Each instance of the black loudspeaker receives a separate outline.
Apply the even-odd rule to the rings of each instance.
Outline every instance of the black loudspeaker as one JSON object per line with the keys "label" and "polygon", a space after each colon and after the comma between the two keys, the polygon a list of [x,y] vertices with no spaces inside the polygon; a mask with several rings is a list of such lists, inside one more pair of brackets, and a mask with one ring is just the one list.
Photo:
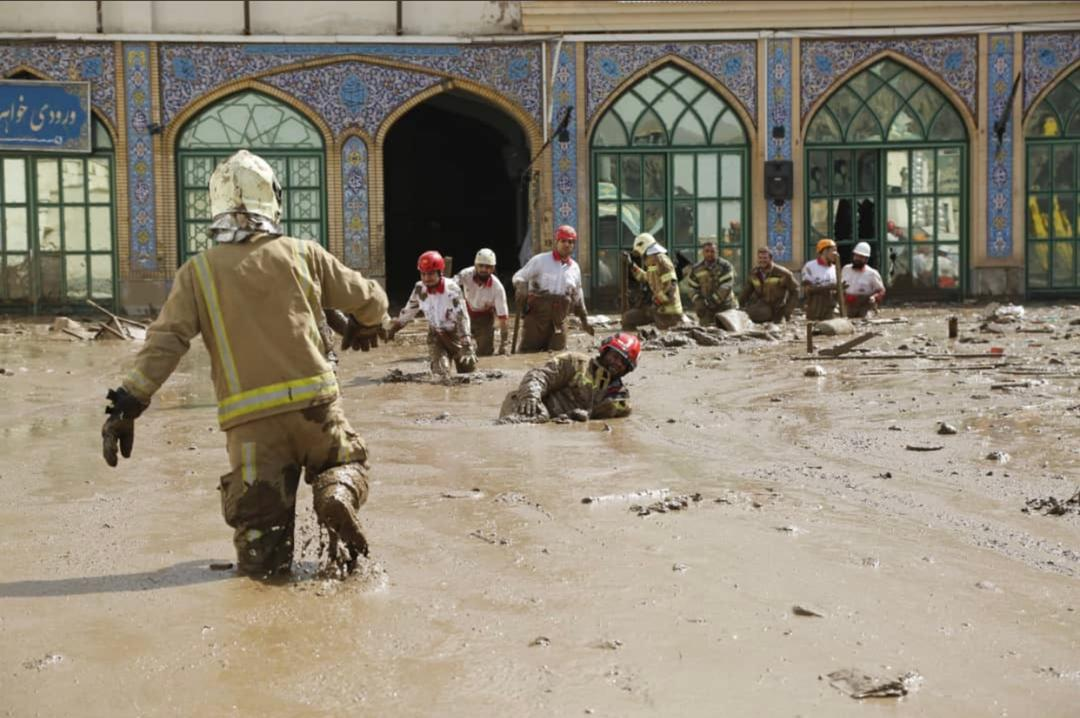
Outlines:
{"label": "black loudspeaker", "polygon": [[767,199],[776,200],[790,200],[793,196],[793,162],[789,160],[775,160],[765,162],[765,195]]}

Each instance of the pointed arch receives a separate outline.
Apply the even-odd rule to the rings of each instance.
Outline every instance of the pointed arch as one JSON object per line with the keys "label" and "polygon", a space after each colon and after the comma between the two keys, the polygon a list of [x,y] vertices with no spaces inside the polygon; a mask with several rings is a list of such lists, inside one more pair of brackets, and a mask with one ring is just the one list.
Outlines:
{"label": "pointed arch", "polygon": [[[1049,96],[1054,91],[1075,72],[1080,72],[1080,58],[1079,58],[1058,72],[1036,95],[1032,100],[1029,107],[1023,113],[1023,135],[1028,138],[1028,124],[1035,116],[1038,109]],[[1066,131],[1067,127],[1062,127],[1062,135]]]}

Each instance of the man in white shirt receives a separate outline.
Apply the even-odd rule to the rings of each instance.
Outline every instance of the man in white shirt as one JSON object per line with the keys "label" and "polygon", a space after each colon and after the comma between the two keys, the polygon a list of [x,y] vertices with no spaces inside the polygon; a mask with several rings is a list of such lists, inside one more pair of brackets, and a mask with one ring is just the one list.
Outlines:
{"label": "man in white shirt", "polygon": [[567,314],[572,311],[580,320],[583,330],[592,336],[595,332],[589,324],[583,297],[580,267],[571,256],[578,236],[573,227],[562,225],[556,231],[554,251],[535,254],[513,277],[515,300],[519,306],[524,306],[524,333],[518,350],[522,352],[561,351],[566,347]]}
{"label": "man in white shirt", "polygon": [[458,373],[470,373],[475,370],[477,363],[475,344],[471,335],[471,326],[464,296],[458,285],[451,279],[443,277],[446,262],[438,251],[426,251],[420,257],[418,262],[419,278],[406,305],[392,323],[387,333],[389,340],[422,310],[429,324],[427,340],[432,373],[439,377],[448,377],[450,372],[450,359],[454,362]]}
{"label": "man in white shirt", "polygon": [[475,257],[474,266],[464,269],[455,277],[455,281],[464,293],[471,324],[472,336],[477,346],[477,355],[482,356],[491,356],[494,352],[494,331],[496,319],[498,322],[500,335],[499,354],[506,354],[508,350],[508,309],[505,289],[495,274],[496,254],[490,249],[485,248],[478,251]]}
{"label": "man in white shirt", "polygon": [[806,319],[811,322],[832,319],[835,310],[837,277],[835,264],[838,260],[836,244],[832,239],[823,238],[816,244],[817,258],[809,261],[802,268],[802,284],[806,298]]}
{"label": "man in white shirt", "polygon": [[844,298],[848,318],[858,318],[866,316],[869,311],[876,310],[886,292],[883,281],[878,271],[867,264],[871,253],[871,246],[866,242],[859,242],[853,250],[852,263],[844,266],[841,273],[844,289]]}

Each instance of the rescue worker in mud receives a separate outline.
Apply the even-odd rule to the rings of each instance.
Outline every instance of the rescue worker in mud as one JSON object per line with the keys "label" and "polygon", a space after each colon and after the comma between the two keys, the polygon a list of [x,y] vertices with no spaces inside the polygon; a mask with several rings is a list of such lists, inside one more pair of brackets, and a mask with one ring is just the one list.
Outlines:
{"label": "rescue worker in mud", "polygon": [[388,338],[391,339],[422,310],[428,323],[427,341],[432,375],[441,378],[449,378],[451,359],[459,374],[470,373],[476,369],[477,363],[476,349],[471,332],[471,326],[464,296],[459,286],[451,279],[444,277],[445,261],[438,251],[427,251],[420,255],[417,265],[421,280],[416,283],[408,301],[388,330]]}
{"label": "rescue worker in mud", "polygon": [[567,316],[570,311],[577,316],[584,331],[591,336],[595,332],[589,323],[584,300],[580,267],[571,255],[577,240],[576,230],[568,225],[561,225],[556,231],[553,251],[536,254],[512,276],[517,306],[524,319],[523,335],[518,352],[560,351],[566,348]]}
{"label": "rescue worker in mud", "polygon": [[219,484],[224,520],[233,528],[238,571],[260,578],[289,571],[292,561],[296,493],[301,475],[313,488],[315,514],[341,552],[330,558],[350,569],[369,548],[355,513],[368,499],[367,448],[343,415],[335,373],[326,357],[318,325],[325,306],[349,312],[342,346],[366,351],[378,344],[389,303],[379,284],[348,268],[318,244],[284,235],[281,226],[281,189],[271,167],[261,158],[242,149],[220,164],[211,175],[209,189],[214,246],[186,261],[177,272],[169,296],[120,388],[108,392],[107,419],[102,429],[104,459],[111,466],[117,466],[117,448],[125,459],[131,455],[135,422],[200,333],[209,353],[220,427],[225,431],[230,468]]}
{"label": "rescue worker in mud", "polygon": [[644,233],[635,238],[634,251],[640,249],[645,258],[645,268],[638,267],[628,253],[624,255],[631,267],[632,277],[641,284],[647,285],[651,292],[652,304],[648,307],[635,307],[628,310],[622,315],[622,325],[624,329],[633,329],[644,324],[654,323],[658,329],[665,330],[685,322],[677,273],[674,265],[668,256],[665,248],[648,233]]}
{"label": "rescue worker in mud", "polygon": [[619,333],[603,339],[597,355],[591,357],[583,353],[565,352],[552,357],[544,366],[527,371],[518,388],[507,395],[500,410],[500,421],[506,423],[526,422],[541,423],[557,418],[566,417],[581,420],[626,417],[631,411],[628,392],[621,379],[636,368],[641,349],[641,341],[630,333]]}
{"label": "rescue worker in mud", "polygon": [[718,256],[716,242],[709,240],[701,245],[703,259],[690,269],[687,281],[691,300],[700,325],[711,326],[717,324],[716,315],[721,312],[737,308],[739,305],[733,291],[735,276],[734,268],[730,262]]}
{"label": "rescue worker in mud", "polygon": [[836,244],[832,239],[822,238],[816,245],[817,257],[806,262],[802,269],[802,284],[806,298],[806,320],[811,321],[830,320],[834,315],[836,303],[838,253]]}
{"label": "rescue worker in mud", "polygon": [[867,265],[872,251],[868,242],[860,242],[854,247],[851,263],[844,266],[841,272],[844,288],[844,299],[848,318],[863,318],[871,311],[876,311],[886,292],[883,281],[877,270]]}
{"label": "rescue worker in mud", "polygon": [[757,251],[757,261],[739,298],[748,316],[756,323],[776,323],[790,320],[799,296],[799,286],[790,270],[775,264],[772,249],[762,246]]}
{"label": "rescue worker in mud", "polygon": [[475,257],[473,266],[464,269],[455,277],[455,281],[463,291],[470,319],[472,336],[476,345],[477,356],[490,356],[495,353],[494,342],[495,324],[498,323],[500,339],[498,353],[502,355],[508,354],[508,309],[505,289],[495,273],[496,263],[496,254],[490,249],[485,248],[478,251]]}

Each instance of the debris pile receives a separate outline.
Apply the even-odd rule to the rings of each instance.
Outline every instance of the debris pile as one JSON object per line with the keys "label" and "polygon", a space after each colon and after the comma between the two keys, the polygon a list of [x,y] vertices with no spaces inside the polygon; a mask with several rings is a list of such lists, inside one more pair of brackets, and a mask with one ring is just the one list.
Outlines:
{"label": "debris pile", "polygon": [[903,674],[894,679],[888,679],[875,677],[857,669],[843,669],[827,674],[831,686],[855,699],[895,697],[901,697],[916,690],[923,680],[922,676],[916,672],[910,671]]}
{"label": "debris pile", "polygon": [[666,513],[672,511],[678,511],[687,509],[692,505],[702,501],[704,497],[699,493],[671,496],[647,505],[630,505],[629,510],[639,516],[645,516],[655,513]]}
{"label": "debris pile", "polygon": [[444,377],[437,377],[429,371],[413,372],[406,372],[395,367],[380,379],[380,383],[426,383],[433,382],[448,385],[479,384],[489,380],[502,379],[506,374],[500,370],[477,371],[467,374],[457,374]]}
{"label": "debris pile", "polygon": [[102,340],[143,341],[146,335],[147,325],[141,322],[116,315],[91,300],[87,300],[89,305],[108,317],[107,321],[88,322],[84,323],[62,316],[56,318],[49,330],[56,333],[62,333],[81,341]]}
{"label": "debris pile", "polygon": [[1025,508],[1020,510],[1024,513],[1040,513],[1047,516],[1061,516],[1071,513],[1080,515],[1080,488],[1068,499],[1060,500],[1053,496],[1042,498],[1027,499]]}

